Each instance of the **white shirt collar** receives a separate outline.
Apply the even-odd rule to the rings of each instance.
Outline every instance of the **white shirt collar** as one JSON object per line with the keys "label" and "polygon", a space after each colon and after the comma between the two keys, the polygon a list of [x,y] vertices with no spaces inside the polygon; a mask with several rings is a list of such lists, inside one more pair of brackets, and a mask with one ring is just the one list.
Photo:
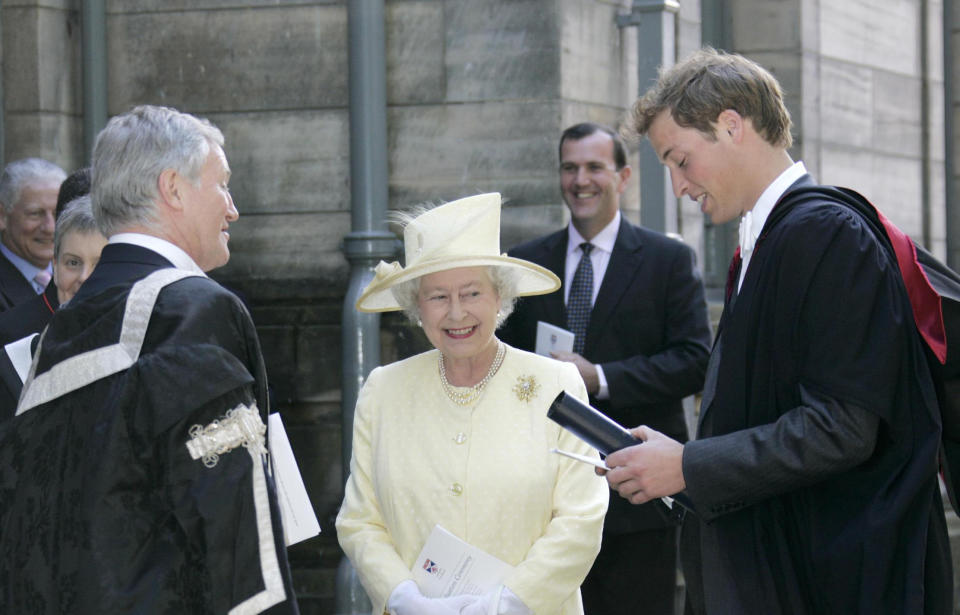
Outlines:
{"label": "white shirt collar", "polygon": [[164,239],[155,236],[139,233],[132,233],[126,232],[113,235],[108,240],[108,244],[123,243],[136,245],[150,250],[159,254],[171,262],[175,268],[205,275],[200,268],[186,252],[176,245]]}
{"label": "white shirt collar", "polygon": [[764,191],[753,208],[745,213],[741,221],[739,243],[742,255],[751,253],[762,229],[774,206],[787,189],[801,177],[807,173],[805,166],[802,161],[797,161],[780,174]]}
{"label": "white shirt collar", "polygon": [[[621,218],[621,212],[617,210],[614,217],[590,242],[594,246],[594,250],[598,248],[610,254],[614,247],[619,230]],[[579,249],[581,243],[586,241],[573,225],[571,222],[568,226],[568,243],[567,252],[568,256]]]}

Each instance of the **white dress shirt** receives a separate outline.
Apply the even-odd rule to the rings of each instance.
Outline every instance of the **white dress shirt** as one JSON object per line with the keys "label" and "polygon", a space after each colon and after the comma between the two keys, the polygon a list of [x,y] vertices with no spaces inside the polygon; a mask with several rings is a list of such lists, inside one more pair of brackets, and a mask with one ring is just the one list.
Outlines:
{"label": "white dress shirt", "polygon": [[753,208],[745,213],[741,220],[739,245],[741,253],[742,264],[740,270],[737,289],[739,291],[750,263],[755,243],[760,234],[765,223],[777,202],[790,186],[806,173],[807,171],[802,161],[797,161],[777,177],[764,191]]}
{"label": "white dress shirt", "polygon": [[[591,300],[591,307],[595,302],[601,285],[615,244],[621,221],[621,214],[618,209],[613,220],[600,231],[590,242],[594,246],[590,254],[591,263],[593,268],[593,288]],[[565,262],[564,295],[565,306],[569,298],[569,291],[574,275],[582,256],[581,244],[586,241],[573,225],[568,224],[568,243]],[[594,364],[598,374],[599,390],[595,397],[599,399],[609,399],[609,387],[602,368],[599,364]]]}
{"label": "white dress shirt", "polygon": [[206,275],[187,253],[179,247],[168,241],[155,236],[138,233],[119,233],[109,237],[108,244],[125,243],[139,246],[157,253],[171,262],[175,268]]}

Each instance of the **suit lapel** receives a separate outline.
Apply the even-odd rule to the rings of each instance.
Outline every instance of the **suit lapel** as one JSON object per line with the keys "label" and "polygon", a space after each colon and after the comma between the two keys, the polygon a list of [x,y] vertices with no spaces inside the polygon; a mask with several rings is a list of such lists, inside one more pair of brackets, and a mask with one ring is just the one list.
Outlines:
{"label": "suit lapel", "polygon": [[33,286],[6,257],[0,254],[0,293],[2,293],[8,305],[15,305],[36,296],[37,294]]}
{"label": "suit lapel", "polygon": [[629,285],[624,282],[633,279],[635,272],[640,265],[642,245],[640,239],[626,220],[621,217],[621,223],[611,256],[592,311],[586,337],[584,354],[589,357],[592,353],[598,337],[615,312],[622,297]]}

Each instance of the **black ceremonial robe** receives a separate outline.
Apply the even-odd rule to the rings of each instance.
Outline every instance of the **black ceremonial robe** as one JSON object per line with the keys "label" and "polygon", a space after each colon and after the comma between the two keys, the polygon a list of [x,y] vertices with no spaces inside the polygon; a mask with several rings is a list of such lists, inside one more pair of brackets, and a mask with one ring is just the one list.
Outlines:
{"label": "black ceremonial robe", "polygon": [[[172,280],[183,274],[152,252],[130,245],[107,245],[97,269],[72,302],[57,312],[44,336],[16,417],[0,425],[0,613],[60,614],[65,613],[296,613],[274,486],[259,424],[266,422],[266,379],[258,341],[248,313],[236,297],[202,274]],[[206,459],[193,459],[187,446],[198,430],[216,421],[236,427],[239,414],[247,417],[247,446],[233,441]],[[140,292],[152,284],[155,292]]]}
{"label": "black ceremonial robe", "polygon": [[[683,556],[692,601],[698,612],[745,615],[865,614],[874,615],[951,613],[951,568],[943,508],[937,480],[937,455],[941,428],[935,393],[899,270],[858,215],[842,206],[823,201],[798,205],[777,222],[775,209],[761,234],[738,297],[723,313],[707,381],[716,383],[712,399],[702,411],[698,439],[686,445],[683,464],[688,493],[699,512],[685,520]],[[848,445],[836,431],[812,437],[815,405],[836,416],[848,405],[873,414],[879,418],[876,439],[866,460],[842,469],[828,462]]]}

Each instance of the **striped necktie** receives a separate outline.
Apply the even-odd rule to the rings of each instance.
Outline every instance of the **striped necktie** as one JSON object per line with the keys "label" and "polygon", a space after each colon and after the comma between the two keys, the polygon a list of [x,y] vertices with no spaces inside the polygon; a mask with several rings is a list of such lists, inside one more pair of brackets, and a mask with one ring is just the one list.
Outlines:
{"label": "striped necktie", "polygon": [[580,245],[582,256],[572,279],[567,305],[567,328],[574,333],[574,353],[583,354],[586,334],[592,307],[593,283],[593,270],[590,253],[594,246],[590,242],[585,242]]}

